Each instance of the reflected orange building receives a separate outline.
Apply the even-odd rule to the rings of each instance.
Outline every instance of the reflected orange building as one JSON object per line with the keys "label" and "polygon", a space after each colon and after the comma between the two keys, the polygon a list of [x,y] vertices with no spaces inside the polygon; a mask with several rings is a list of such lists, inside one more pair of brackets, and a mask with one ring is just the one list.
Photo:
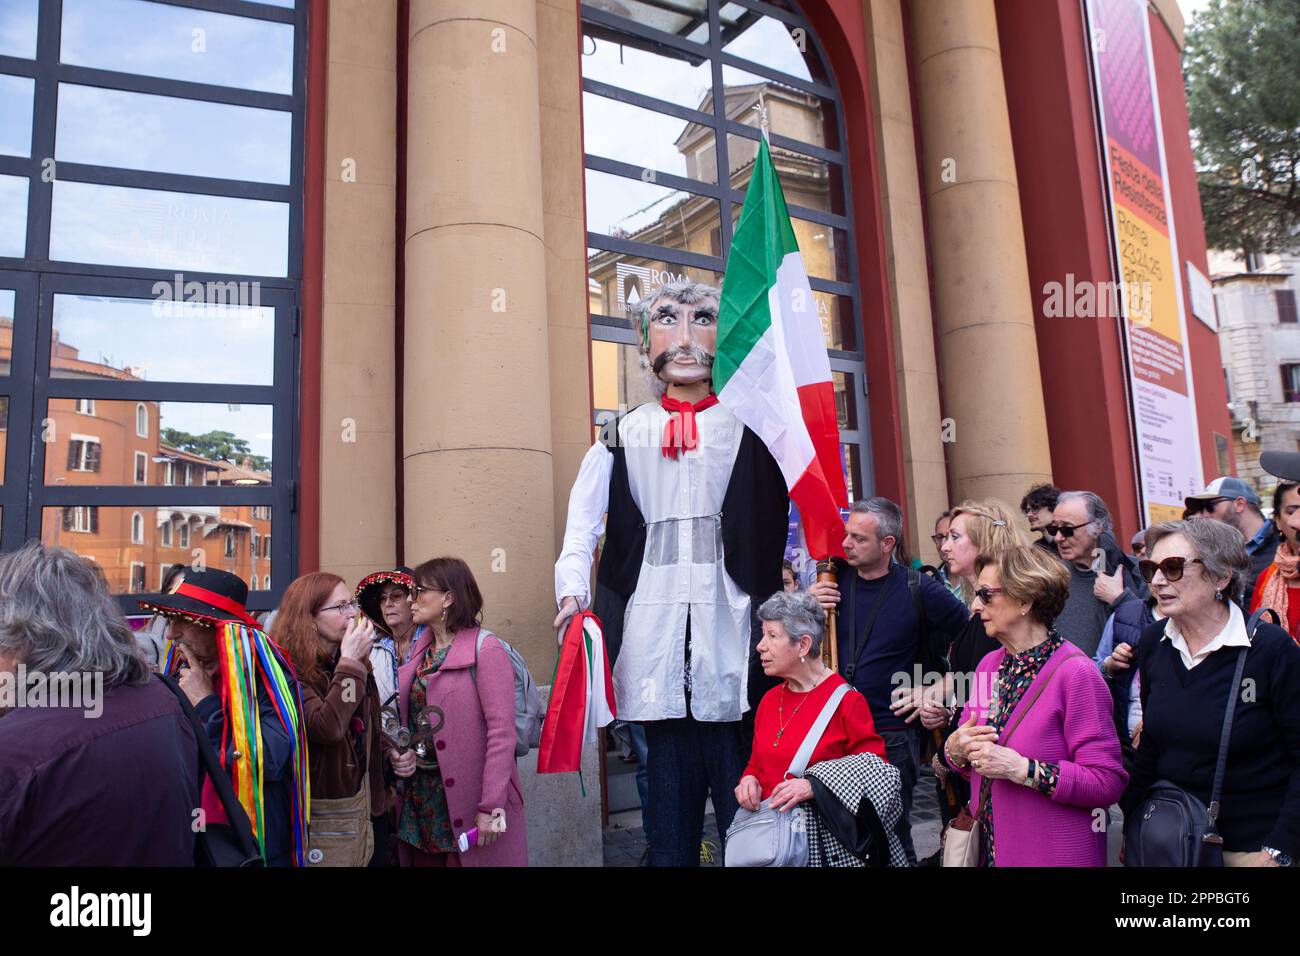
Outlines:
{"label": "reflected orange building", "polygon": [[[161,506],[153,507],[68,506],[43,509],[41,539],[44,543],[66,547],[98,563],[115,594],[159,591],[172,567],[214,567],[239,575],[255,590],[270,586],[271,514],[270,506]],[[160,488],[217,485],[270,485],[271,474],[253,469],[246,459],[242,464],[206,458],[164,442],[162,409],[157,401],[134,401],[52,398],[42,427],[45,446],[44,478],[47,485],[152,485]],[[142,380],[135,370],[84,359],[75,346],[55,340],[51,364],[60,377]]]}

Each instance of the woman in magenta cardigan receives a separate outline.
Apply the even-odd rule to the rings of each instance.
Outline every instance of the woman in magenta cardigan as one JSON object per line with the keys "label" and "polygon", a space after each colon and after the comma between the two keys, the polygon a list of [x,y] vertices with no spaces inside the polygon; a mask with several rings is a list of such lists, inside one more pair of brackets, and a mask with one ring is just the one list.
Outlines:
{"label": "woman in magenta cardigan", "polygon": [[1124,792],[1127,780],[1111,715],[1111,695],[1093,662],[1051,627],[1068,597],[1069,572],[1056,559],[1034,546],[1019,546],[977,560],[978,586],[972,608],[979,614],[988,634],[1003,646],[985,656],[978,665],[958,729],[948,740],[943,760],[971,782],[971,813],[978,819],[982,866],[1106,866],[1105,821],[1108,807]]}
{"label": "woman in magenta cardigan", "polygon": [[[411,596],[413,622],[423,628],[398,676],[400,721],[412,732],[412,748],[392,760],[395,772],[404,780],[397,829],[399,863],[403,866],[526,866],[527,858],[524,809],[516,758],[514,670],[500,641],[480,625],[483,597],[468,566],[458,558],[443,557],[426,562],[414,570]],[[473,828],[478,834],[466,852],[457,852],[458,839]],[[485,636],[480,648],[475,649],[481,631]]]}

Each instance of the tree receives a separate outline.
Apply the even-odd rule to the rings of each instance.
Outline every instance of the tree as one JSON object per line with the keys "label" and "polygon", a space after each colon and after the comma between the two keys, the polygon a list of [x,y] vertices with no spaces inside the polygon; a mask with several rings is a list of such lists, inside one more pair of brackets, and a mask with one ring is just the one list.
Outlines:
{"label": "tree", "polygon": [[247,440],[226,431],[214,430],[198,436],[173,428],[163,428],[162,439],[169,445],[213,461],[231,461],[239,463],[248,458],[253,469],[261,471],[269,471],[271,467],[271,460],[263,456],[252,454]]}
{"label": "tree", "polygon": [[1293,251],[1300,248],[1300,0],[1213,0],[1194,20],[1186,32],[1184,75],[1207,241],[1211,247],[1238,250],[1244,254]]}

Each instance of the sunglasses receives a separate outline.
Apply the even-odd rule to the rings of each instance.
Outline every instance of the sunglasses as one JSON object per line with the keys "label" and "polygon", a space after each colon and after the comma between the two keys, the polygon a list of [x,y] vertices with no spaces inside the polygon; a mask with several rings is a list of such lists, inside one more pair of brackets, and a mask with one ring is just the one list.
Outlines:
{"label": "sunglasses", "polygon": [[989,605],[994,594],[1004,593],[1005,588],[992,588],[985,586],[976,589],[975,595],[980,601],[985,606]]}
{"label": "sunglasses", "polygon": [[1186,509],[1189,516],[1207,512],[1213,512],[1221,502],[1234,500],[1225,496],[1194,502],[1192,506]]}
{"label": "sunglasses", "polygon": [[1065,538],[1071,538],[1076,529],[1087,527],[1088,522],[1074,525],[1060,524],[1054,522],[1045,526],[1044,530],[1049,537],[1055,537],[1058,533]]}
{"label": "sunglasses", "polygon": [[1171,556],[1158,563],[1148,559],[1141,560],[1138,565],[1140,574],[1145,582],[1151,583],[1157,570],[1161,572],[1166,580],[1170,582],[1176,582],[1181,579],[1188,563],[1204,564],[1199,558],[1188,559],[1181,556]]}

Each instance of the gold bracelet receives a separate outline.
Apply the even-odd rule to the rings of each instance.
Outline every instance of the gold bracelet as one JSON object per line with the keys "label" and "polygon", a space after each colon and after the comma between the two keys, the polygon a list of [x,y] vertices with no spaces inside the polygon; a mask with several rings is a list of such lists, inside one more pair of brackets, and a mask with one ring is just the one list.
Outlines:
{"label": "gold bracelet", "polygon": [[957,759],[952,754],[949,748],[951,737],[944,742],[944,754],[948,764],[956,769],[963,769],[969,766],[969,760],[964,764],[959,763]]}

